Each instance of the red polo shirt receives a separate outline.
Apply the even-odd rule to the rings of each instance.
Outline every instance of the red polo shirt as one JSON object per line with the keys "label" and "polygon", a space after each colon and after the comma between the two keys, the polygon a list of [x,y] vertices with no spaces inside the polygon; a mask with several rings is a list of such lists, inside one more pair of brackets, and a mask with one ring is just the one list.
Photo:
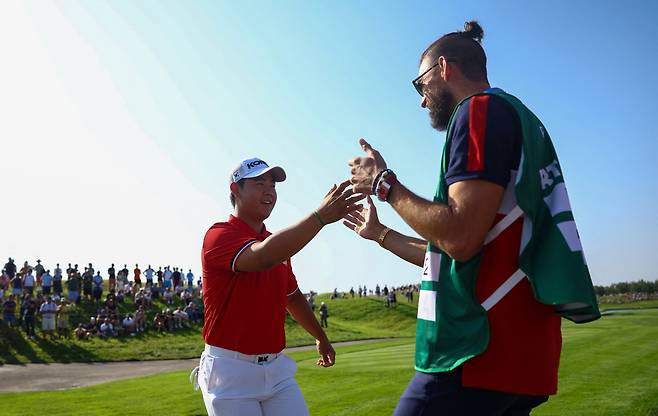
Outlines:
{"label": "red polo shirt", "polygon": [[289,260],[266,270],[255,272],[241,272],[234,269],[240,255],[249,245],[264,240],[271,234],[264,228],[259,234],[243,221],[231,215],[228,221],[214,224],[206,233],[202,249],[204,320],[203,336],[207,344],[248,354],[279,353],[285,346],[285,333],[284,328],[287,300],[287,296],[295,292],[298,287]]}

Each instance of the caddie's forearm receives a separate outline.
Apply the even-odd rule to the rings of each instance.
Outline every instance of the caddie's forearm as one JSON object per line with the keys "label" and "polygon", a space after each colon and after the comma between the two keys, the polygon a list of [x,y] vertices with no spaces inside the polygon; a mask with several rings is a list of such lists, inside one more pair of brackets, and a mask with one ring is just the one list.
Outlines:
{"label": "caddie's forearm", "polygon": [[[257,266],[256,270],[265,270],[292,257],[297,253],[313,239],[323,227],[314,215],[311,214],[297,224],[277,232],[271,235],[263,241],[252,245],[250,250],[257,259]],[[247,271],[251,271],[252,267],[243,268],[238,265],[239,270]]]}
{"label": "caddie's forearm", "polygon": [[314,315],[306,298],[299,288],[297,291],[288,297],[287,309],[291,316],[312,336],[317,340],[323,341],[327,341],[327,336]]}
{"label": "caddie's forearm", "polygon": [[388,201],[394,209],[407,224],[423,238],[445,251],[449,253],[451,246],[451,242],[456,240],[459,236],[458,229],[453,213],[452,208],[448,205],[429,201],[416,195],[400,183],[396,183],[390,191]]}

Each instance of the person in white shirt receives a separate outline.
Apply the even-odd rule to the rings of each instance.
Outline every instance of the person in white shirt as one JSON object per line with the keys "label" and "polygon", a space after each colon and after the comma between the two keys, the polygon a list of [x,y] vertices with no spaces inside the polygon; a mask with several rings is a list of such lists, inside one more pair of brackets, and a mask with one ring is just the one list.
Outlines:
{"label": "person in white shirt", "polygon": [[48,296],[45,303],[42,304],[39,311],[42,315],[42,329],[44,336],[49,335],[51,339],[54,338],[55,324],[55,316],[57,312],[57,305],[53,303],[51,298],[52,297]]}
{"label": "person in white shirt", "polygon": [[114,330],[114,328],[109,318],[106,318],[104,322],[101,324],[100,329],[100,333],[102,337],[108,337],[113,336],[115,335]]}

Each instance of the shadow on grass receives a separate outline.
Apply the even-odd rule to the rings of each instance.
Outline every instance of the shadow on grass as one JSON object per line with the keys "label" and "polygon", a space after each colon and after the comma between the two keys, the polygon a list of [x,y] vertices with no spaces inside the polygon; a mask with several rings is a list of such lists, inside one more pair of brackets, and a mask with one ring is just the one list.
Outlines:
{"label": "shadow on grass", "polygon": [[32,346],[24,337],[22,332],[16,328],[10,328],[2,321],[0,321],[0,364],[20,364],[26,360],[19,358],[19,356],[24,356],[29,362],[44,362],[44,360],[40,358]]}
{"label": "shadow on grass", "polygon": [[37,337],[34,341],[48,358],[47,362],[59,362],[63,363],[80,362],[93,362],[99,360],[98,355],[93,352],[89,349],[76,343],[70,342],[67,340],[53,340]]}

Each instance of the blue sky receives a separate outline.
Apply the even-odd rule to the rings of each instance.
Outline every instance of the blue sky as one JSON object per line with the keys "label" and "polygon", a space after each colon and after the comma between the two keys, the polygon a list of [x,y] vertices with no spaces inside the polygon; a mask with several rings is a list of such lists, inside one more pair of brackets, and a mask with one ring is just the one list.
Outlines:
{"label": "blue sky", "polygon": [[[425,198],[433,195],[444,136],[433,130],[410,82],[416,75],[420,52],[439,35],[461,29],[465,20],[478,19],[484,28],[490,82],[521,98],[547,125],[561,160],[582,241],[595,283],[657,278],[658,261],[652,250],[658,240],[656,138],[658,51],[655,3],[589,2],[251,2],[247,3],[202,1],[28,2],[0,5],[0,43],[11,59],[0,71],[1,107],[6,120],[0,131],[6,160],[0,168],[7,197],[13,200],[1,222],[0,255],[52,263],[95,263],[104,268],[110,263],[173,265],[200,271],[200,243],[207,226],[229,215],[227,177],[231,166],[241,158],[257,156],[285,168],[289,179],[279,187],[279,202],[267,226],[274,231],[297,221],[316,208],[329,186],[348,177],[347,160],[361,153],[356,140],[363,136],[379,149],[404,184]],[[420,272],[337,224],[327,228],[292,261],[303,290],[325,291],[363,285],[413,283]],[[412,234],[388,206],[379,205],[383,223]]]}

